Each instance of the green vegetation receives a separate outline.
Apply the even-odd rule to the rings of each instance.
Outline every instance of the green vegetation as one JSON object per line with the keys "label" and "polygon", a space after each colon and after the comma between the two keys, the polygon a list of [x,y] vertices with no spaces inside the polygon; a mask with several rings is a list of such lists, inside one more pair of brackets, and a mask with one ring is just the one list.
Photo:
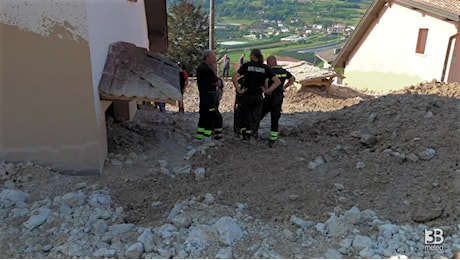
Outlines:
{"label": "green vegetation", "polygon": [[[319,64],[321,62],[310,49],[328,46],[334,47],[345,42],[347,37],[362,17],[372,0],[215,0],[215,11],[216,27],[215,34],[217,45],[216,51],[219,59],[225,53],[229,54],[232,63],[237,63],[242,52],[246,52],[246,60],[249,60],[249,53],[252,48],[260,48],[264,55],[286,56]],[[210,0],[186,0],[193,2],[208,14]],[[299,41],[281,41],[281,38],[290,36],[303,36]],[[246,43],[237,45],[222,45],[226,41],[238,41]],[[185,0],[167,0],[169,5]],[[207,41],[201,44],[207,46]]]}
{"label": "green vegetation", "polygon": [[[180,62],[187,70],[192,71],[200,64],[203,51],[208,48],[209,40],[208,31],[209,25],[208,18],[201,5],[197,5],[191,0],[181,0],[169,6],[168,19],[168,32],[169,44],[167,56],[174,62]],[[198,30],[195,28],[202,28],[202,30]]]}
{"label": "green vegetation", "polygon": [[[359,20],[362,16],[372,0],[313,0],[307,1],[285,0],[261,0],[257,1],[249,0],[215,0],[215,9],[217,20],[224,21],[227,19],[239,19],[256,21],[265,19],[272,20],[277,20],[289,22],[291,18],[299,18],[301,23],[309,24],[320,23],[327,26],[333,23],[343,23],[349,25],[356,25]],[[208,8],[210,1],[203,1],[204,8]]]}

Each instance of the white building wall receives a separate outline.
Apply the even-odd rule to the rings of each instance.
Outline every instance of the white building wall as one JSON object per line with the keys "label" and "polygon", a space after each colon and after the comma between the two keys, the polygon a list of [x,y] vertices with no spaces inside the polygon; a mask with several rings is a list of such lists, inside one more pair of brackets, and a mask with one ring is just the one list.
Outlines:
{"label": "white building wall", "polygon": [[[148,48],[149,44],[144,0],[138,0],[134,2],[126,0],[112,0],[108,1],[100,0],[86,0],[87,8],[89,42],[91,57],[92,71],[92,75],[94,90],[95,103],[99,103],[98,85],[102,74],[108,52],[108,48],[111,43],[119,41],[123,41],[132,43],[140,47]],[[97,106],[98,116],[102,114],[100,105]],[[97,122],[101,122],[100,117]]]}
{"label": "white building wall", "polygon": [[108,0],[0,0],[0,160],[13,161],[30,161],[47,165],[63,171],[86,172],[101,171],[107,154],[107,142],[105,122],[98,91],[98,86],[110,43],[118,41],[125,41],[147,48],[148,40],[144,1]]}
{"label": "white building wall", "polygon": [[[361,85],[355,87],[361,87],[372,88],[372,86],[362,86],[363,81],[356,78],[359,77],[364,77],[364,73],[369,73],[375,75],[391,74],[403,78],[406,77],[406,82],[402,79],[402,86],[392,86],[391,88],[402,87],[409,83],[415,84],[423,80],[440,79],[448,42],[450,36],[456,33],[455,25],[433,17],[428,15],[424,15],[417,11],[404,7],[395,3],[389,8],[380,14],[380,19],[370,30],[367,36],[355,53],[350,54],[349,62],[346,66],[345,70],[346,82],[353,86],[354,81]],[[428,35],[426,45],[425,54],[419,54],[415,53],[419,30],[422,28],[428,28]],[[375,82],[371,84],[379,84]]]}

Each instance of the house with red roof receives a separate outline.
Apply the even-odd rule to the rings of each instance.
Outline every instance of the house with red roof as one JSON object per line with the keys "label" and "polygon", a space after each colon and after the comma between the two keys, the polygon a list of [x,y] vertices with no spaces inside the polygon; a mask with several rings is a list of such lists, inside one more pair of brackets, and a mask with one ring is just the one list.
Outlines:
{"label": "house with red roof", "polygon": [[344,73],[345,78],[342,82],[354,88],[372,90],[382,92],[399,89],[426,81],[460,82],[460,0],[374,0],[354,31],[338,54],[332,65],[335,69]]}

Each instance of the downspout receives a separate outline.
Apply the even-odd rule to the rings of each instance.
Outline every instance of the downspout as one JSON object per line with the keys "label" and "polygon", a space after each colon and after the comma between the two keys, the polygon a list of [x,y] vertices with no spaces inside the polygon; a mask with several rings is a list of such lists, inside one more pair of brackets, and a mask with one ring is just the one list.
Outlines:
{"label": "downspout", "polygon": [[445,75],[449,59],[449,56],[452,43],[454,39],[460,35],[460,33],[459,33],[452,35],[449,39],[448,47],[447,49],[444,63],[443,70],[440,82],[444,82]]}

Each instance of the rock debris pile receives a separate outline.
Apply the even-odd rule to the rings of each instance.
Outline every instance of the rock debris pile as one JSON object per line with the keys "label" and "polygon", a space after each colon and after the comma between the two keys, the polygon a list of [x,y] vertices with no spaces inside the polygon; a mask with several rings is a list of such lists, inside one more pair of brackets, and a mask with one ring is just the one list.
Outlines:
{"label": "rock debris pile", "polygon": [[280,139],[273,149],[268,147],[262,138],[271,129],[269,116],[261,122],[261,139],[252,144],[244,144],[232,133],[234,91],[227,83],[221,105],[224,121],[225,140],[221,142],[192,143],[198,120],[198,92],[192,83],[185,96],[185,114],[175,114],[176,107],[167,107],[169,113],[161,113],[151,107],[141,107],[132,122],[119,122],[108,117],[107,130],[109,153],[103,173],[97,176],[65,176],[51,168],[28,162],[0,162],[0,257],[5,258],[444,258],[453,258],[460,250],[460,158],[458,154],[460,127],[458,116],[460,112],[460,90],[457,83],[445,84],[432,81],[383,96],[347,95],[339,97],[321,88],[289,89],[286,93],[280,125]]}
{"label": "rock debris pile", "polygon": [[[28,182],[33,182],[33,175],[21,176],[20,172],[27,168],[47,170],[31,163],[15,164],[1,162],[0,167],[0,175],[3,185],[0,195],[0,239],[2,247],[2,257],[9,258],[266,258],[420,258],[454,257],[455,252],[460,251],[460,226],[442,226],[442,244],[431,246],[425,242],[425,231],[431,229],[425,225],[397,225],[379,218],[374,211],[353,207],[340,216],[333,213],[323,222],[318,222],[293,215],[289,219],[288,225],[269,223],[251,216],[248,212],[250,205],[240,203],[230,206],[217,203],[215,198],[222,195],[208,193],[177,202],[161,226],[141,226],[122,222],[123,208],[114,206],[108,189],[82,182],[75,185],[74,190],[54,197],[39,200],[30,196],[27,186]],[[314,249],[327,247],[326,252],[320,252]]]}

